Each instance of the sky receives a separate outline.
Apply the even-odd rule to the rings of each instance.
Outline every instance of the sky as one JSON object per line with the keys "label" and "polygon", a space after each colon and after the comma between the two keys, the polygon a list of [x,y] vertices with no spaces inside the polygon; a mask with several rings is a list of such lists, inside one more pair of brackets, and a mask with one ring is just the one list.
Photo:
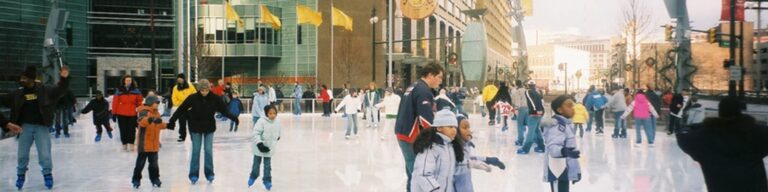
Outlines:
{"label": "sky", "polygon": [[[622,8],[627,0],[534,0],[534,15],[526,18],[523,22],[528,42],[532,42],[537,31],[542,34],[565,31],[574,31],[579,34],[597,38],[605,38],[618,35],[620,22],[622,18]],[[688,0],[688,13],[694,29],[707,29],[716,26],[720,17],[722,0]],[[640,0],[651,14],[652,29],[655,39],[661,39],[663,35],[663,28],[657,27],[671,22],[670,18],[663,0]],[[746,10],[746,21],[756,21],[757,10]],[[768,12],[763,12],[764,26],[768,21]]]}

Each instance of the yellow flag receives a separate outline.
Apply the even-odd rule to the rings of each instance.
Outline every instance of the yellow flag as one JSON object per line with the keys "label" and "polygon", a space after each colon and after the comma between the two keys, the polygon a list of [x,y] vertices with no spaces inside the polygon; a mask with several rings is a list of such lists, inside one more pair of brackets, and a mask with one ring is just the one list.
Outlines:
{"label": "yellow flag", "polygon": [[522,0],[522,2],[521,2],[524,13],[524,16],[533,16],[533,0]]}
{"label": "yellow flag", "polygon": [[304,24],[308,23],[317,26],[321,25],[322,21],[322,13],[318,12],[317,12],[306,6],[300,5],[298,6],[297,7],[297,11],[298,23],[300,24]]}
{"label": "yellow flag", "polygon": [[239,28],[240,27],[244,27],[244,23],[240,18],[236,11],[231,5],[228,1],[225,1],[226,11],[226,18],[227,20],[231,20],[237,22]]}
{"label": "yellow flag", "polygon": [[267,23],[272,24],[272,29],[273,27],[276,31],[280,31],[280,29],[283,25],[283,24],[277,16],[273,15],[272,16],[272,12],[269,12],[269,10],[266,5],[261,5],[261,22],[263,23]]}
{"label": "yellow flag", "polygon": [[426,39],[422,39],[421,42],[421,48],[423,49],[427,49],[428,47],[427,41],[425,36],[424,38]]}
{"label": "yellow flag", "polygon": [[353,23],[352,18],[347,15],[338,9],[334,7],[332,9],[332,24],[335,26],[339,26],[343,27],[347,30],[349,31],[353,31]]}

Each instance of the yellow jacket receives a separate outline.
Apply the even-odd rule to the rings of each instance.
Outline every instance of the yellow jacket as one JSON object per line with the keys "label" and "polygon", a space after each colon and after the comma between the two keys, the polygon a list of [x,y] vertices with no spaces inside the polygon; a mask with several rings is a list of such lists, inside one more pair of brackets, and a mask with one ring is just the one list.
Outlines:
{"label": "yellow jacket", "polygon": [[498,88],[496,86],[492,85],[487,85],[487,86],[483,88],[482,93],[483,91],[483,98],[485,102],[491,102],[498,92]]}
{"label": "yellow jacket", "polygon": [[174,86],[172,94],[172,98],[173,106],[177,107],[181,105],[187,97],[197,92],[197,90],[190,84],[192,83],[186,83],[190,86],[188,88],[181,90],[178,89],[178,85]]}
{"label": "yellow jacket", "polygon": [[575,112],[573,117],[572,120],[573,123],[584,124],[585,124],[589,116],[588,112],[587,112],[586,108],[583,104],[577,103],[574,107],[574,112]]}

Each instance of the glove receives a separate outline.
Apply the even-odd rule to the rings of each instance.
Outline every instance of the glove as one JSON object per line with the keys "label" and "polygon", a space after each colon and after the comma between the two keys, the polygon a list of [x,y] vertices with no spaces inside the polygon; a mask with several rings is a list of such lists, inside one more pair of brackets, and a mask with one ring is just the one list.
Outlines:
{"label": "glove", "polygon": [[260,152],[265,153],[270,152],[270,149],[267,147],[262,143],[258,143],[257,145],[257,149],[258,148]]}
{"label": "glove", "polygon": [[580,158],[580,151],[576,151],[575,148],[566,147],[561,149],[561,154],[562,152],[563,156],[572,158],[576,159]]}
{"label": "glove", "polygon": [[487,157],[485,161],[485,163],[495,166],[503,170],[504,170],[506,166],[505,165],[504,163],[500,161],[497,157]]}
{"label": "glove", "polygon": [[277,140],[279,141],[281,138],[282,137],[278,137]]}
{"label": "glove", "polygon": [[150,122],[157,124],[161,124],[162,123],[162,119],[160,118],[156,118],[152,121]]}
{"label": "glove", "polygon": [[166,129],[170,130],[174,130],[175,128],[175,122],[169,122],[166,127]]}

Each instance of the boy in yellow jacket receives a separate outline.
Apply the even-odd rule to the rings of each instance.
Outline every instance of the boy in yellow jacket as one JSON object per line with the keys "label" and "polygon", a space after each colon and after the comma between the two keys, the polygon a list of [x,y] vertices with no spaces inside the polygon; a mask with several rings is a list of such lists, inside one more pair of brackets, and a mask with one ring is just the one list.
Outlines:
{"label": "boy in yellow jacket", "polygon": [[574,117],[573,115],[572,121],[574,125],[574,133],[576,132],[575,128],[579,130],[579,136],[583,138],[583,127],[589,117],[589,115],[587,111],[585,106],[581,103],[579,102],[574,105]]}

